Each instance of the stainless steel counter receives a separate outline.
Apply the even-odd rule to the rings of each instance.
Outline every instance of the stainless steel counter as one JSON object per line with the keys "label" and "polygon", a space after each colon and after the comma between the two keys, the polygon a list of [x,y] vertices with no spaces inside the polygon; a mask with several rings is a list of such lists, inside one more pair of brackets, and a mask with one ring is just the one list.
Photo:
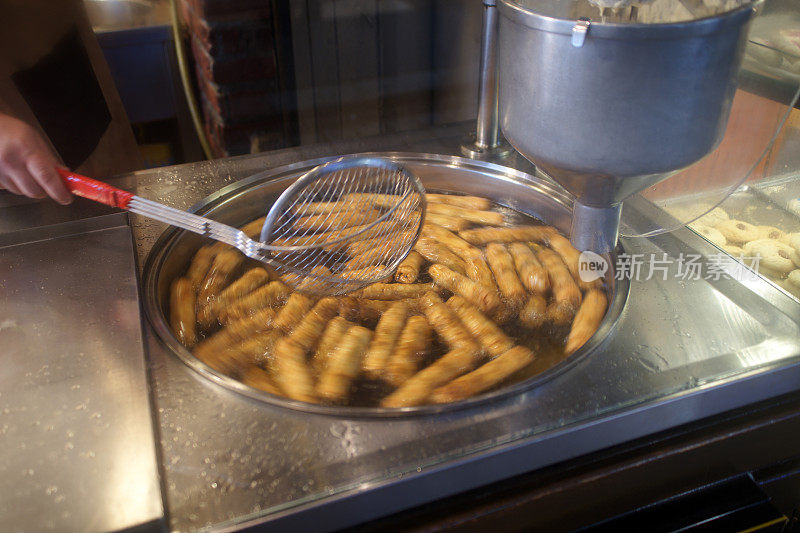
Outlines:
{"label": "stainless steel counter", "polygon": [[[797,301],[761,279],[742,283],[731,280],[680,280],[672,263],[665,279],[632,282],[627,305],[614,333],[582,363],[540,387],[488,405],[442,414],[385,420],[357,418],[345,419],[304,413],[257,403],[202,378],[166,349],[145,321],[144,334],[157,429],[160,465],[169,527],[176,530],[231,528],[268,520],[275,529],[307,528],[332,530],[361,522],[723,412],[800,389],[800,308]],[[363,151],[389,151],[455,153],[466,127],[462,125],[428,132],[296,149],[140,172],[117,179],[142,195],[186,208],[213,191],[256,172],[307,159]],[[623,241],[627,253],[715,254],[718,250],[686,229],[671,235]],[[143,260],[163,226],[134,218],[132,223],[139,260]],[[624,213],[631,223],[650,214],[646,205],[633,205]],[[46,494],[24,497],[30,509],[49,505]],[[511,164],[530,169],[528,164],[514,159]],[[89,302],[108,297],[91,293]]]}
{"label": "stainless steel counter", "polygon": [[3,234],[0,248],[0,354],[3,362],[0,379],[0,527],[4,531],[101,531],[140,527],[158,528],[164,519],[142,339],[132,235],[124,214],[100,215],[92,218]]}

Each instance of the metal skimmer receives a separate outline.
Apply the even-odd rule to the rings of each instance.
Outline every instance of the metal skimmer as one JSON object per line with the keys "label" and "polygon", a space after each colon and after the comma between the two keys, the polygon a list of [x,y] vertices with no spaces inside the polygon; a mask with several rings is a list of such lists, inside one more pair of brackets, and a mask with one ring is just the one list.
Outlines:
{"label": "metal skimmer", "polygon": [[264,262],[278,272],[284,282],[298,290],[323,295],[344,294],[389,277],[410,251],[421,231],[426,205],[424,189],[419,179],[404,168],[388,159],[367,157],[343,157],[315,168],[301,177],[278,198],[265,217],[259,243],[242,230],[152,201],[92,179],[59,169],[69,188],[74,194],[174,225],[231,245],[249,257]]}

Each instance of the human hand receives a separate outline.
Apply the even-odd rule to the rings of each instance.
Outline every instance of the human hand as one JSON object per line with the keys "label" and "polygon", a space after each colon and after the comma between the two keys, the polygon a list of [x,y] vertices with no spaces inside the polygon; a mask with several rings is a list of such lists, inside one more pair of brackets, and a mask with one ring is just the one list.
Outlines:
{"label": "human hand", "polygon": [[42,198],[49,196],[61,204],[68,204],[72,202],[72,196],[55,169],[59,164],[46,142],[35,129],[24,122],[13,117],[0,113],[0,189],[5,189],[15,194],[23,195],[33,198]]}

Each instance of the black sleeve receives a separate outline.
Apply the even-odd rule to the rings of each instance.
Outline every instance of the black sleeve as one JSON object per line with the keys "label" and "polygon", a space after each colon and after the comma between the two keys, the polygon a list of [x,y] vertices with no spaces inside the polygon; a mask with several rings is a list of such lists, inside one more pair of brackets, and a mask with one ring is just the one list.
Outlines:
{"label": "black sleeve", "polygon": [[111,115],[77,27],[75,25],[56,45],[50,53],[43,57],[33,66],[12,75],[13,82],[35,115],[40,124],[66,165],[73,169],[80,166],[94,150],[111,122]]}

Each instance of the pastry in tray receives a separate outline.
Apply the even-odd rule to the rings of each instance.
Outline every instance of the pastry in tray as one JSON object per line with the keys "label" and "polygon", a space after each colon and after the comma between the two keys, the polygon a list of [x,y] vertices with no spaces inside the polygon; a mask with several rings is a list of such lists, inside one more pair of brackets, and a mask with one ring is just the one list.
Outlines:
{"label": "pastry in tray", "polygon": [[[600,279],[587,284],[578,277],[578,251],[552,227],[479,197],[428,193],[429,215],[414,249],[390,277],[346,296],[321,298],[289,290],[281,276],[248,259],[231,248],[216,243],[203,246],[196,253],[182,276],[173,281],[170,303],[170,323],[177,338],[194,356],[216,371],[262,391],[299,401],[325,404],[392,408],[459,401],[530,377],[543,370],[541,360],[558,361],[577,351],[596,331],[608,308],[607,291]],[[354,269],[371,266],[368,250],[356,245],[345,252],[352,256]],[[243,228],[245,232],[257,232],[260,226],[256,220]]]}
{"label": "pastry in tray", "polygon": [[772,226],[758,225],[732,217],[722,208],[717,207],[688,226],[711,242],[737,258],[757,268],[758,273],[770,279],[796,296],[800,296],[800,232],[791,232],[791,228],[780,228]]}

